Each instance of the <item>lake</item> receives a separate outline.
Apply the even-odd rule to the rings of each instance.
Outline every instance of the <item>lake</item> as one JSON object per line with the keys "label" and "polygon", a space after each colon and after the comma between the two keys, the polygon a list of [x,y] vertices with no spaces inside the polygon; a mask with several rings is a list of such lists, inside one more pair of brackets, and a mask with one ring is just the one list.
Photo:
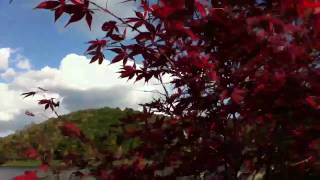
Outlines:
{"label": "lake", "polygon": [[[0,180],[12,180],[13,178],[13,177],[24,174],[25,171],[28,170],[32,170],[32,168],[25,168],[7,167],[0,167]],[[64,172],[60,174],[60,180],[70,179],[69,178],[71,174],[73,172],[69,170],[68,171],[64,171]],[[46,178],[44,179],[50,180],[54,180],[59,179],[56,177],[55,179],[54,176],[50,176],[50,178]],[[80,179],[78,178],[71,178],[74,179]]]}
{"label": "lake", "polygon": [[4,167],[0,167],[0,179],[3,180],[12,180],[14,176],[20,175],[24,173],[24,171],[28,170],[32,170],[33,169],[24,168],[20,168]]}

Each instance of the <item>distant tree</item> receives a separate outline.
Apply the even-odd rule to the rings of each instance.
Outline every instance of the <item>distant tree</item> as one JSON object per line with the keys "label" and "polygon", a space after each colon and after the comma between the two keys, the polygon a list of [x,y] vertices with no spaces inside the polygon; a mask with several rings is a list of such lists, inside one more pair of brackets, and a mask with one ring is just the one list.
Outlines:
{"label": "distant tree", "polygon": [[0,146],[0,164],[2,164],[6,162],[7,160],[6,152],[3,146]]}
{"label": "distant tree", "polygon": [[[98,165],[88,166],[92,170],[90,174],[103,179],[173,179],[185,177],[191,179],[254,179],[260,177],[267,179],[304,179],[320,177],[320,80],[319,64],[320,58],[320,2],[309,0],[254,1],[250,0],[237,1],[217,0],[162,0],[158,2],[142,0],[136,2],[140,7],[134,17],[122,18],[117,16],[109,9],[89,0],[54,0],[41,2],[36,8],[54,11],[56,21],[63,14],[70,16],[67,25],[84,19],[90,28],[94,12],[103,12],[117,20],[107,20],[100,29],[105,33],[105,37],[90,41],[87,53],[91,58],[91,63],[102,63],[105,57],[104,53],[110,51],[115,53],[112,63],[122,62],[120,77],[148,82],[152,78],[159,80],[165,89],[159,98],[143,105],[143,114],[129,116],[119,125],[123,130],[125,138],[138,138],[142,144],[126,154],[119,152],[101,152],[95,148]],[[71,124],[65,124],[62,128],[65,135],[77,138],[84,143],[91,143],[77,127]],[[53,111],[56,107],[54,100],[46,99],[38,102]],[[138,34],[132,39],[126,38],[127,31],[132,31]],[[163,75],[171,76],[171,82],[163,82]],[[153,116],[159,112],[162,116]]]}

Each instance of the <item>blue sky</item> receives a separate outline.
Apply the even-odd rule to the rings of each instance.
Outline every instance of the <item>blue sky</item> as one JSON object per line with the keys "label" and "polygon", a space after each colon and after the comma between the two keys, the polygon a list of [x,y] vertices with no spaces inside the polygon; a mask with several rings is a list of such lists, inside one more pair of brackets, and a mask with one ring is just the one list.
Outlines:
{"label": "blue sky", "polygon": [[0,17],[1,21],[0,36],[0,47],[9,47],[17,49],[29,59],[35,68],[39,68],[46,65],[53,66],[59,65],[59,61],[67,54],[71,52],[79,54],[83,54],[86,47],[85,43],[92,38],[84,27],[79,29],[79,25],[71,26],[68,28],[64,28],[64,24],[66,17],[54,24],[53,15],[51,12],[43,10],[33,10],[39,0],[16,0],[11,4],[8,3],[9,0],[0,0]]}

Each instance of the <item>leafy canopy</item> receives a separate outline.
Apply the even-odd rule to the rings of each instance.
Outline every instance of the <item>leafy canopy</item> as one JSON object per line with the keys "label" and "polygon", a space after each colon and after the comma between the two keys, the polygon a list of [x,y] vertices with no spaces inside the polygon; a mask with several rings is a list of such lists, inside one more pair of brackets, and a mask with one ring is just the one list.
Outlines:
{"label": "leafy canopy", "polygon": [[[164,92],[162,97],[144,105],[144,114],[122,120],[126,136],[140,139],[143,144],[126,155],[113,153],[97,153],[96,157],[101,164],[91,168],[91,174],[102,179],[170,179],[180,177],[196,178],[201,177],[220,179],[238,179],[262,176],[266,179],[297,179],[320,176],[320,139],[319,135],[320,125],[318,120],[320,105],[319,63],[320,33],[320,2],[311,0],[265,0],[259,1],[247,0],[239,1],[217,0],[161,0],[156,3],[145,0],[135,1],[140,7],[133,17],[122,18],[117,16],[109,9],[89,0],[51,0],[40,3],[36,8],[54,11],[55,21],[64,14],[70,16],[67,25],[84,19],[90,28],[95,12],[99,11],[112,16],[115,20],[107,20],[101,28],[106,36],[89,42],[87,53],[91,58],[91,63],[97,62],[101,64],[105,58],[104,53],[110,51],[116,54],[111,63],[123,63],[120,77],[148,82],[152,78],[158,79],[163,84]],[[162,75],[171,75],[171,82],[163,82]],[[131,39],[126,35],[129,30],[137,34]],[[68,134],[79,139],[78,131]],[[152,113],[161,113],[166,116],[154,117]],[[138,122],[139,126],[128,126],[133,122]],[[56,108],[52,102],[47,108]],[[80,138],[85,143],[91,142]],[[139,56],[143,59],[140,63]]]}

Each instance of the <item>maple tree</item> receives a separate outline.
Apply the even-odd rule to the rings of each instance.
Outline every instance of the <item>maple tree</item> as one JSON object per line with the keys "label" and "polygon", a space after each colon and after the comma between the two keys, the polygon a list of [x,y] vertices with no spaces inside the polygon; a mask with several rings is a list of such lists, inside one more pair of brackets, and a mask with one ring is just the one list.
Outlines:
{"label": "maple tree", "polygon": [[[91,58],[91,63],[103,63],[107,51],[115,53],[112,63],[122,62],[123,66],[119,77],[147,82],[152,78],[159,80],[163,86],[164,92],[161,97],[149,103],[143,104],[143,113],[123,119],[119,127],[123,128],[126,138],[139,138],[141,145],[126,154],[115,152],[102,152],[94,147],[99,165],[89,167],[88,163],[82,163],[82,168],[88,166],[92,172],[81,176],[91,175],[104,179],[168,179],[180,177],[224,179],[241,179],[262,176],[266,179],[300,179],[320,176],[320,124],[318,120],[320,113],[320,72],[319,68],[320,56],[320,2],[309,0],[256,1],[248,0],[241,1],[213,0],[161,0],[157,3],[144,0],[136,1],[140,6],[133,17],[122,18],[117,16],[109,9],[89,0],[50,0],[41,3],[35,8],[53,10],[56,21],[63,13],[71,17],[66,25],[85,19],[90,29],[95,12],[99,11],[112,16],[116,20],[107,20],[100,29],[105,33],[105,37],[90,41],[87,53]],[[64,134],[90,144],[88,140],[74,124],[66,124],[61,128]],[[38,101],[53,111],[58,104],[51,99]],[[163,75],[171,75],[170,89],[163,80]],[[138,34],[131,39],[127,37],[127,31],[132,31]],[[22,94],[27,97],[35,94],[31,92]],[[154,113],[161,113],[161,116],[155,116]],[[71,155],[67,158],[80,158]]]}

